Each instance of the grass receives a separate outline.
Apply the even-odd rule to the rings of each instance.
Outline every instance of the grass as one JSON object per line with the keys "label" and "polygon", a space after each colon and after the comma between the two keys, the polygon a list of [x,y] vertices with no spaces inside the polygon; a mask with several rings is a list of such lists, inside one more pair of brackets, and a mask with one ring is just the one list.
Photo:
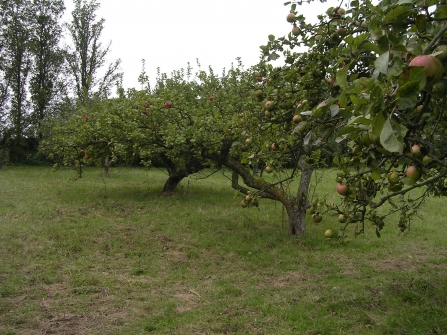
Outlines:
{"label": "grass", "polygon": [[[308,223],[308,234],[301,239],[288,236],[284,214],[279,204],[263,200],[259,210],[239,208],[240,199],[229,186],[231,182],[219,173],[205,179],[190,178],[182,182],[175,197],[161,197],[160,192],[166,177],[162,171],[131,168],[114,168],[110,178],[103,178],[99,169],[89,168],[82,179],[72,183],[73,170],[55,171],[42,167],[11,167],[0,171],[0,334],[112,334],[117,335],[152,334],[447,334],[447,236],[442,209],[445,199],[431,198],[423,208],[421,220],[414,221],[409,234],[399,236],[396,222],[388,222],[380,239],[375,236],[373,227],[368,227],[366,235],[341,245],[334,240],[323,239],[327,227],[336,227],[336,218],[326,215],[320,224]],[[329,171],[317,189],[319,197],[334,193],[333,172]]]}

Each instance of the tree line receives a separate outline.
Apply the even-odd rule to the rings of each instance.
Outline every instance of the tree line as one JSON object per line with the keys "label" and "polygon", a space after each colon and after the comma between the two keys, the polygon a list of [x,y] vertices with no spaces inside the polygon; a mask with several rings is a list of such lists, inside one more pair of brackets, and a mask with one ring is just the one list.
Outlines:
{"label": "tree line", "polygon": [[99,75],[99,69],[105,65],[110,44],[103,46],[99,39],[104,26],[104,19],[97,19],[95,13],[99,6],[99,1],[75,0],[70,22],[61,22],[65,9],[63,0],[4,0],[0,4],[0,160],[3,164],[8,161],[14,163],[32,163],[37,161],[37,149],[40,141],[48,136],[48,122],[56,116],[68,115],[80,105],[88,103],[93,98],[103,98],[108,96],[115,83],[119,81],[122,75],[119,71],[120,59],[109,65],[104,75]]}

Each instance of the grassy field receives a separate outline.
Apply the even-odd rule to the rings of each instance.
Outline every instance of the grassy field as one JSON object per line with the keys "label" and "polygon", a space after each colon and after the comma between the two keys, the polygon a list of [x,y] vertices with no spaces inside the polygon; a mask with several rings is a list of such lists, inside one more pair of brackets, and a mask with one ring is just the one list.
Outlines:
{"label": "grassy field", "polygon": [[[447,334],[447,243],[445,199],[431,198],[422,210],[420,220],[414,221],[408,235],[398,235],[397,222],[388,222],[380,239],[375,236],[373,227],[367,227],[367,234],[343,245],[323,237],[327,227],[337,227],[335,217],[327,216],[318,224],[309,222],[307,235],[303,238],[289,237],[282,207],[264,199],[259,210],[241,208],[228,179],[218,173],[207,179],[190,178],[182,182],[176,195],[162,198],[160,192],[166,177],[162,171],[131,168],[114,168],[110,178],[103,178],[99,169],[89,168],[82,179],[70,182],[75,173],[71,170],[53,171],[44,167],[9,167],[0,171],[0,334],[102,334],[313,334]],[[335,198],[333,172],[329,171],[316,191],[319,196],[329,194]]]}

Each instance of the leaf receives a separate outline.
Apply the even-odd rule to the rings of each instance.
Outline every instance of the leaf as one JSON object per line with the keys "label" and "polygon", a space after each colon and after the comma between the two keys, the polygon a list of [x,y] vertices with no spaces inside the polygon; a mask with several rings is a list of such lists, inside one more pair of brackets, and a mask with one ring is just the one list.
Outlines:
{"label": "leaf", "polygon": [[280,57],[277,53],[273,53],[269,55],[268,58],[270,60],[276,60]]}
{"label": "leaf", "polygon": [[337,104],[332,104],[330,108],[331,116],[332,117],[336,116],[339,112],[340,108]]}
{"label": "leaf", "polygon": [[398,209],[398,207],[394,202],[392,199],[393,198],[388,198],[388,201],[393,208]]}
{"label": "leaf", "polygon": [[446,19],[447,17],[447,5],[441,5],[440,7],[439,5],[435,12],[435,19]]}
{"label": "leaf", "polygon": [[292,133],[297,133],[301,131],[307,124],[307,122],[305,121],[300,122],[293,130]]}
{"label": "leaf", "polygon": [[382,113],[379,113],[372,119],[368,133],[371,140],[375,142],[379,140],[385,121],[385,118]]}
{"label": "leaf", "polygon": [[392,20],[410,11],[409,7],[405,5],[400,5],[387,14],[383,19],[383,24],[387,23]]}
{"label": "leaf", "polygon": [[377,170],[373,170],[371,174],[371,178],[374,180],[378,180],[381,179],[381,175]]}
{"label": "leaf", "polygon": [[349,66],[347,63],[341,70],[337,71],[336,76],[336,83],[342,90],[346,90],[347,88],[347,77]]}
{"label": "leaf", "polygon": [[392,119],[387,118],[383,126],[382,131],[380,135],[380,142],[385,149],[390,152],[394,152],[401,153],[403,152],[404,144],[403,137],[405,136],[407,129],[403,126],[398,124],[391,120]]}
{"label": "leaf", "polygon": [[426,15],[420,14],[421,15],[417,15],[416,20],[416,26],[419,32],[424,32],[426,29],[426,25],[427,19]]}
{"label": "leaf", "polygon": [[275,36],[271,34],[268,36],[269,41],[273,41],[272,42],[275,40]]}
{"label": "leaf", "polygon": [[303,143],[305,146],[309,145],[312,133],[312,131],[309,131],[306,135],[303,141]]}
{"label": "leaf", "polygon": [[389,58],[390,54],[388,50],[387,52],[384,53],[377,58],[374,63],[375,68],[380,72],[387,75],[388,71]]}

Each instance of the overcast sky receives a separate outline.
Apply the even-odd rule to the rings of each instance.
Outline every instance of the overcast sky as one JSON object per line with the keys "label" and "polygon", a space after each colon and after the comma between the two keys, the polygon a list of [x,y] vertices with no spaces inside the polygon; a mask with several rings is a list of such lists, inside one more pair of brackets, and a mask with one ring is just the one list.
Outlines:
{"label": "overcast sky", "polygon": [[[155,83],[157,66],[163,72],[170,73],[186,66],[189,61],[194,67],[198,58],[203,68],[211,65],[215,72],[220,73],[224,67],[228,69],[237,57],[241,57],[243,64],[248,67],[258,63],[260,52],[259,46],[267,43],[269,33],[279,37],[287,34],[293,26],[285,20],[291,6],[284,6],[285,0],[102,0],[100,9],[96,13],[98,18],[104,18],[106,22],[101,39],[104,45],[111,41],[111,51],[108,57],[109,63],[119,58],[122,60],[122,70],[124,74],[124,88],[139,88],[138,79],[142,67],[141,60],[146,59],[146,71],[149,76],[151,84]],[[325,12],[328,7],[336,5],[340,2],[330,0],[324,4],[317,0],[310,4],[298,6],[298,11],[310,19],[316,20],[316,16]],[[66,11],[63,21],[71,21],[71,13],[74,7],[71,0],[65,0]]]}

